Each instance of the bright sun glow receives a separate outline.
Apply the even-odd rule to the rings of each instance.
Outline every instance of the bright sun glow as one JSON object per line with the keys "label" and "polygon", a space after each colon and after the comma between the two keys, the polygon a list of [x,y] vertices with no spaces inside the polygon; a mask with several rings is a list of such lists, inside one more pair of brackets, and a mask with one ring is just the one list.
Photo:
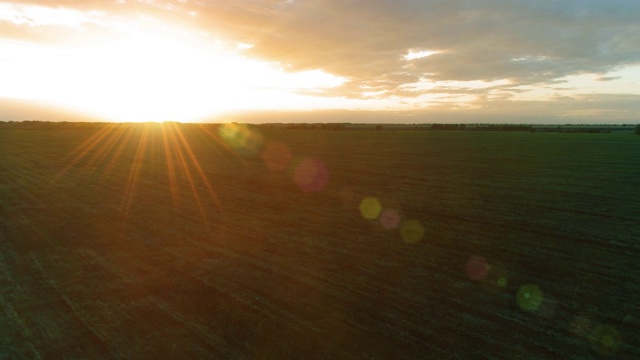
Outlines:
{"label": "bright sun glow", "polygon": [[129,30],[113,40],[87,46],[53,46],[13,41],[0,41],[0,97],[40,100],[115,121],[198,121],[230,111],[270,108],[303,107],[312,106],[311,99],[295,92],[337,86],[346,80],[318,70],[294,73],[289,73],[275,65],[247,58],[241,53],[251,47],[246,44],[228,44],[163,26],[158,28]]}

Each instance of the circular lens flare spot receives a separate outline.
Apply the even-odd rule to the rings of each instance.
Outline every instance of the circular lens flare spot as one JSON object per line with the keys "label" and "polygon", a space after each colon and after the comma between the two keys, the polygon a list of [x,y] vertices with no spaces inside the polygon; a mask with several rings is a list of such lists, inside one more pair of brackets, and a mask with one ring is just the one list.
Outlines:
{"label": "circular lens flare spot", "polygon": [[425,230],[424,226],[420,222],[419,220],[412,219],[406,220],[401,224],[400,229],[400,234],[404,242],[409,243],[417,243],[421,241],[424,236]]}
{"label": "circular lens flare spot", "polygon": [[544,299],[544,295],[537,285],[533,284],[527,284],[521,286],[518,291],[516,295],[516,300],[521,309],[527,311],[534,312],[538,310],[542,304]]}
{"label": "circular lens flare spot", "polygon": [[486,279],[484,279],[487,283],[503,288],[508,284],[509,275],[507,270],[502,265],[494,263],[490,263],[488,267],[488,271],[486,275]]}
{"label": "circular lens flare spot", "polygon": [[396,229],[400,225],[401,219],[400,213],[395,209],[383,209],[378,219],[382,226],[386,229]]}
{"label": "circular lens flare spot", "polygon": [[359,210],[363,218],[370,220],[376,220],[381,213],[382,207],[378,199],[374,197],[365,197],[361,202],[359,206]]}
{"label": "circular lens flare spot", "polygon": [[325,189],[329,180],[329,171],[322,161],[315,159],[306,158],[299,162],[296,167],[294,173],[294,180],[302,191],[309,193],[319,192]]}
{"label": "circular lens flare spot", "polygon": [[490,268],[490,266],[487,261],[487,259],[481,256],[474,256],[465,264],[465,271],[468,277],[472,280],[481,281],[486,279]]}
{"label": "circular lens flare spot", "polygon": [[218,133],[225,143],[236,152],[242,155],[253,155],[259,152],[264,142],[263,136],[257,132],[253,131],[245,124],[231,123],[221,125],[218,129]]}
{"label": "circular lens flare spot", "polygon": [[591,343],[594,349],[598,352],[605,355],[610,355],[614,354],[617,350],[620,343],[620,337],[619,333],[615,327],[611,325],[600,324],[588,335],[588,339]]}
{"label": "circular lens flare spot", "polygon": [[269,142],[264,148],[262,152],[261,156],[267,167],[271,171],[282,171],[286,169],[289,165],[292,159],[292,155],[291,151],[288,146],[282,143],[276,142]]}

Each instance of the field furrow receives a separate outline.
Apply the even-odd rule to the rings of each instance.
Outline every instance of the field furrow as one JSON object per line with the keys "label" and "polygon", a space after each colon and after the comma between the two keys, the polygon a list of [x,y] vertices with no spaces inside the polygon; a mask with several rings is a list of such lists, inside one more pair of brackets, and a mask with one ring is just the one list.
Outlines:
{"label": "field furrow", "polygon": [[[263,142],[246,149],[220,135],[219,125],[155,124],[85,124],[75,127],[16,129],[0,127],[0,354],[9,358],[62,358],[145,359],[166,358],[267,359],[465,359],[476,358],[499,359],[633,359],[640,356],[640,288],[637,284],[640,206],[634,199],[639,198],[640,138],[621,134],[577,134],[399,131],[309,131],[248,127]],[[363,208],[364,198],[378,201],[380,209]],[[407,239],[407,223],[419,228]],[[260,153],[274,144],[277,154]]]}

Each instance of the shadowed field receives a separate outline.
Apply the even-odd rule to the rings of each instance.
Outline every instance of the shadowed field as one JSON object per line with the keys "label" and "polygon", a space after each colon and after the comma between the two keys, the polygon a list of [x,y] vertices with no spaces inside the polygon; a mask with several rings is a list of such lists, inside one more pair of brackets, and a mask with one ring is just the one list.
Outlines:
{"label": "shadowed field", "polygon": [[486,358],[493,359],[631,359],[640,357],[640,137],[629,134],[591,134],[395,131],[291,131],[240,126],[168,124],[98,124],[0,127],[0,358],[104,358],[147,359],[168,358],[273,359],[329,358],[346,359]]}

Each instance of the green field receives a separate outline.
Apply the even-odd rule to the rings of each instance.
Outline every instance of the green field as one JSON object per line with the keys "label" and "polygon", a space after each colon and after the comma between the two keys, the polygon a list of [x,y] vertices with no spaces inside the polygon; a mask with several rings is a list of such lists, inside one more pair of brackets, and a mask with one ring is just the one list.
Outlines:
{"label": "green field", "polygon": [[172,358],[267,359],[640,359],[640,136],[629,134],[596,134],[339,130],[335,131],[271,129],[234,125],[163,124],[0,125],[0,359],[168,359]]}

